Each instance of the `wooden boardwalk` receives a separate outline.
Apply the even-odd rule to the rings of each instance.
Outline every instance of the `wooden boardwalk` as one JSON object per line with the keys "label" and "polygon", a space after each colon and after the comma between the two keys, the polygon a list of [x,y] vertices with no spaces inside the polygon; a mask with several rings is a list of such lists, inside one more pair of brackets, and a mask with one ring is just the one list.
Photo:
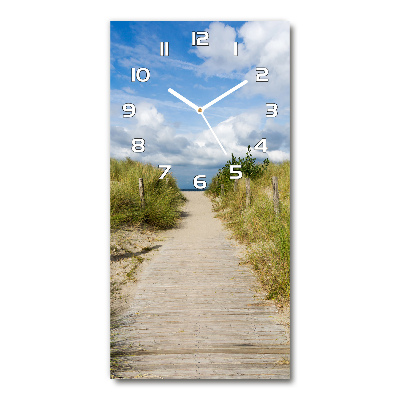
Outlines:
{"label": "wooden boardwalk", "polygon": [[115,344],[112,351],[121,367],[115,377],[133,379],[290,379],[290,346],[283,326],[278,324],[275,318],[277,311],[273,303],[264,301],[256,291],[257,282],[249,267],[240,264],[239,249],[233,241],[227,239],[228,234],[219,220],[213,217],[210,200],[200,192],[186,192],[188,200],[183,220],[179,228],[172,230],[158,252],[139,274],[131,309],[124,317],[114,336]]}

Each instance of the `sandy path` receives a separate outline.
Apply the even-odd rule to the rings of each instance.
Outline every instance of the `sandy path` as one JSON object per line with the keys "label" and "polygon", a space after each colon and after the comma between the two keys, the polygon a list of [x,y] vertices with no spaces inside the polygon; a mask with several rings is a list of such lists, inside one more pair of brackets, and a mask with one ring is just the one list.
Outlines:
{"label": "sandy path", "polygon": [[218,219],[213,216],[210,200],[201,192],[186,192],[187,201],[183,219],[179,227],[169,232],[158,252],[139,274],[131,307],[114,337],[116,344],[112,351],[121,366],[114,376],[122,378],[205,379],[242,379],[263,378],[288,379],[290,374],[289,357],[289,346],[284,328],[275,319],[277,311],[273,303],[263,301],[256,291],[257,281],[249,267],[240,264],[239,247],[232,241],[227,239],[228,233]]}

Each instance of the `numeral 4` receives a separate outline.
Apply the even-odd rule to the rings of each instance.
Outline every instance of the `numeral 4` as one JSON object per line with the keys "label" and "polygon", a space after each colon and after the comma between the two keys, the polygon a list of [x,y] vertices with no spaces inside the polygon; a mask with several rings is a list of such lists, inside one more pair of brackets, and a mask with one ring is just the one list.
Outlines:
{"label": "numeral 4", "polygon": [[262,150],[263,153],[266,153],[268,148],[267,149],[266,142],[266,138],[262,138],[254,147],[254,149],[258,150]]}

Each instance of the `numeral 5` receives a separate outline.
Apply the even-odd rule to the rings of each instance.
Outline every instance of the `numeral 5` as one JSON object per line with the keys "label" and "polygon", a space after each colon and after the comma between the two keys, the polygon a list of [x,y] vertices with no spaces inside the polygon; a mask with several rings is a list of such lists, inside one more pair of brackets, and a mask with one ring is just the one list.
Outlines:
{"label": "numeral 5", "polygon": [[237,174],[237,176],[230,176],[230,179],[233,180],[239,179],[242,178],[242,171],[235,171],[234,168],[241,168],[241,165],[230,165],[230,173],[233,174]]}

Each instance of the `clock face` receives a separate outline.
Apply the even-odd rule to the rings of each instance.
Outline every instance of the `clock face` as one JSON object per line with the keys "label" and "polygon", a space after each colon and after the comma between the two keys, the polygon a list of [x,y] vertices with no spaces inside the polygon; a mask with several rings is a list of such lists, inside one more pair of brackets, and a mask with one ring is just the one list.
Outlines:
{"label": "clock face", "polygon": [[111,103],[110,114],[111,126],[110,147],[111,157],[119,159],[128,157],[134,160],[155,165],[175,176],[181,189],[204,189],[211,179],[233,154],[237,157],[244,157],[249,145],[253,155],[260,162],[267,158],[274,163],[290,158],[290,25],[284,21],[217,22],[185,21],[173,22],[111,22],[110,34],[111,38]]}

